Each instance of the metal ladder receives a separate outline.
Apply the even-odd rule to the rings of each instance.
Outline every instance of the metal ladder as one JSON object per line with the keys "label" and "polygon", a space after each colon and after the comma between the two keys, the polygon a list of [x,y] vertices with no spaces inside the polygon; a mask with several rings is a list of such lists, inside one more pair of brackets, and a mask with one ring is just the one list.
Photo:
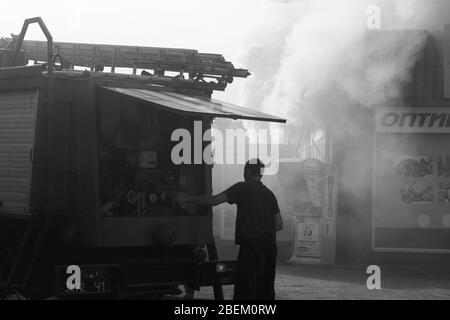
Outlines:
{"label": "metal ladder", "polygon": [[[192,79],[200,75],[206,75],[220,79],[224,78],[231,81],[233,77],[247,77],[250,75],[248,71],[243,69],[236,69],[231,62],[226,61],[222,55],[218,54],[213,54],[199,53],[197,50],[185,49],[131,46],[115,45],[93,44],[76,43],[54,42],[53,49],[56,55],[62,59],[62,63],[65,68],[73,69],[76,66],[88,67],[93,70],[102,71],[104,67],[110,67],[113,74],[117,68],[132,68],[135,75],[138,68],[145,69],[151,69],[155,71],[155,75],[161,76],[165,71],[169,71],[183,73],[188,73]],[[38,61],[47,61],[47,43],[42,41],[23,41],[22,47],[25,52],[28,59]]]}
{"label": "metal ladder", "polygon": [[[235,77],[246,78],[251,74],[245,69],[237,69],[220,54],[199,53],[198,50],[166,48],[129,46],[94,44],[36,41],[23,40],[23,29],[21,34],[12,38],[0,38],[0,52],[4,52],[4,57],[12,56],[10,47],[14,47],[14,63],[18,64],[16,60],[20,53],[21,61],[33,61],[37,63],[45,63],[50,66],[54,66],[57,71],[68,70],[74,70],[78,67],[87,68],[92,71],[103,72],[106,68],[110,68],[110,73],[115,74],[118,68],[132,69],[132,74],[136,76],[138,69],[142,69],[140,76],[173,79],[191,84],[200,83],[204,86],[210,86],[212,90],[224,90],[228,84],[232,83]],[[39,17],[35,20],[43,23]],[[52,56],[48,55],[51,50]]]}

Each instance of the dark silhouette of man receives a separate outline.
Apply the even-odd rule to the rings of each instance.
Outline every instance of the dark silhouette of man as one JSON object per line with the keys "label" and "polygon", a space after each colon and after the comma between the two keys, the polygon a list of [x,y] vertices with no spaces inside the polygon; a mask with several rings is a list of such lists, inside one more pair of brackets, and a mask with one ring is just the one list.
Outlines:
{"label": "dark silhouette of man", "polygon": [[176,199],[180,206],[187,202],[191,202],[207,206],[216,206],[226,202],[237,205],[236,232],[235,241],[240,247],[237,264],[234,300],[275,300],[275,294],[274,284],[275,283],[277,252],[276,233],[282,230],[283,223],[276,197],[261,181],[265,165],[257,158],[246,163],[244,171],[244,182],[240,182],[234,185],[227,190],[217,195],[207,195],[199,196],[179,194]]}

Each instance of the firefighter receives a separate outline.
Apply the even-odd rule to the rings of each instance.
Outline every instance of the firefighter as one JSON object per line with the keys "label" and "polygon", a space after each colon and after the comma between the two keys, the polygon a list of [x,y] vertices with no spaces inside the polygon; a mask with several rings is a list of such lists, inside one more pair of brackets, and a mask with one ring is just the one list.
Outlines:
{"label": "firefighter", "polygon": [[227,190],[217,195],[204,195],[198,196],[194,195],[178,194],[176,200],[182,206],[190,202],[207,206],[216,206],[226,202],[237,205],[237,212],[235,242],[240,246],[236,272],[236,278],[234,300],[275,300],[275,291],[274,287],[276,270],[277,251],[276,232],[281,231],[283,227],[283,223],[276,197],[261,181],[265,165],[257,158],[246,163],[244,171],[244,182],[240,182],[234,185]]}

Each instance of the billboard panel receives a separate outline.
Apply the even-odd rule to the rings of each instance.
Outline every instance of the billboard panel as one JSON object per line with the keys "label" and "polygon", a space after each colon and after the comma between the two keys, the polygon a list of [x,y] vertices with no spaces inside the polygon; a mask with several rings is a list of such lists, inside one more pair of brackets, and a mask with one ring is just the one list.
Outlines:
{"label": "billboard panel", "polygon": [[450,252],[450,112],[450,108],[381,108],[376,111],[376,126],[374,152],[373,208],[373,245],[375,250],[386,251],[439,252]]}

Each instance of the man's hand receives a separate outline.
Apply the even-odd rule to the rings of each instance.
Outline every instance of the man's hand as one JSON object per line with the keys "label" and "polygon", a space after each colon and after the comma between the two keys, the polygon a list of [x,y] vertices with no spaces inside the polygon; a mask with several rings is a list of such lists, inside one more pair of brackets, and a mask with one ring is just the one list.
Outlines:
{"label": "man's hand", "polygon": [[192,202],[189,195],[185,193],[180,193],[182,192],[175,194],[175,200],[178,204],[180,207],[184,207],[190,202]]}

